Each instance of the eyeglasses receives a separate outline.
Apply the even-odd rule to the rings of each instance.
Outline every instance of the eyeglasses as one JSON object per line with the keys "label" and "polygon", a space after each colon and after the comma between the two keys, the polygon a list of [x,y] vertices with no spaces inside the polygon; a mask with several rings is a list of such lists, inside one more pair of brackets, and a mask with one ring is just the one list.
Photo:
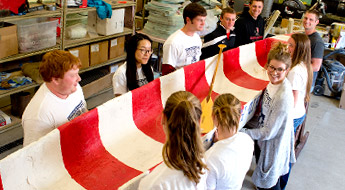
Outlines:
{"label": "eyeglasses", "polygon": [[280,73],[286,70],[287,69],[280,68],[282,67],[276,68],[274,66],[270,65],[268,67],[268,71],[272,72],[277,71],[275,72]]}
{"label": "eyeglasses", "polygon": [[141,54],[145,55],[146,54],[152,54],[153,52],[152,48],[151,50],[142,49],[138,49],[141,53]]}

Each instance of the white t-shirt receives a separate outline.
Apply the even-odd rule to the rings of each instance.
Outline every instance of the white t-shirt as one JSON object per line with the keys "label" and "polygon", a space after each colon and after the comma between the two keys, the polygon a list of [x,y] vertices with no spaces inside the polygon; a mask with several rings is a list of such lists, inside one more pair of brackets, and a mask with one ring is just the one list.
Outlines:
{"label": "white t-shirt", "polygon": [[308,73],[306,65],[302,62],[303,63],[298,64],[290,70],[289,74],[288,74],[287,78],[290,82],[292,86],[292,90],[297,90],[298,92],[298,98],[297,102],[296,107],[294,107],[292,116],[295,119],[302,117],[306,112],[305,108],[304,101],[306,94],[306,89],[308,78]]}
{"label": "white t-shirt", "polygon": [[240,190],[244,179],[246,174],[250,167],[252,159],[254,148],[254,143],[250,136],[241,132],[239,132],[233,136],[226,139],[221,140],[215,143],[206,153],[205,157],[208,168],[209,169],[207,179],[207,189],[211,190],[215,189],[220,190]]}
{"label": "white t-shirt", "polygon": [[178,69],[196,62],[199,61],[201,54],[202,42],[199,35],[196,32],[192,37],[187,35],[183,32],[180,30],[178,30],[168,37],[163,46],[163,64],[168,64],[172,66],[177,69]]}
{"label": "white t-shirt", "polygon": [[78,83],[76,92],[69,95],[66,99],[62,99],[58,97],[54,94],[47,88],[46,83],[43,83],[35,94],[26,108],[23,114],[22,119],[22,124],[24,131],[24,140],[23,145],[25,146],[37,140],[51,131],[63,124],[86,112],[87,112],[87,106],[84,97],[82,89]]}
{"label": "white t-shirt", "polygon": [[[114,94],[123,94],[129,91],[128,87],[127,87],[126,68],[126,64],[127,64],[126,62],[118,68],[113,76],[113,80],[112,81]],[[142,67],[138,69],[137,70],[137,75],[139,87],[144,85],[148,83],[148,81],[146,77],[143,72]]]}
{"label": "white t-shirt", "polygon": [[197,185],[192,181],[191,181],[185,176],[184,175],[182,171],[168,168],[164,162],[158,166],[147,176],[143,178],[140,182],[138,190],[202,190],[206,189],[206,178],[207,174],[206,173],[200,176],[201,177],[199,182]]}

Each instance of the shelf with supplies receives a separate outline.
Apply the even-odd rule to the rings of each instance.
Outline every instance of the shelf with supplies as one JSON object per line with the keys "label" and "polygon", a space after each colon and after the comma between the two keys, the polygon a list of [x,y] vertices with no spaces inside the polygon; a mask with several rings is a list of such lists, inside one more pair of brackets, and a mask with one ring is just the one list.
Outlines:
{"label": "shelf with supplies", "polygon": [[[34,82],[33,83],[21,86],[16,88],[12,88],[7,90],[0,90],[0,98],[1,98],[12,95],[13,94],[34,88],[40,86],[41,84]],[[87,68],[83,69],[80,70],[79,73],[83,73],[91,70],[105,66],[110,65],[114,63],[124,61],[126,58],[126,54],[123,55],[115,58],[114,58],[100,64],[94,65]]]}
{"label": "shelf with supplies", "polygon": [[58,44],[52,47],[47,48],[40,50],[35,51],[26,53],[20,53],[10,56],[0,59],[0,64],[3,63],[11,61],[18,60],[23,58],[30,57],[36,55],[42,54],[53,50],[60,49],[61,49],[61,48],[60,44]]}
{"label": "shelf with supplies", "polygon": [[10,95],[13,94],[34,88],[40,86],[40,84],[35,82],[33,82],[33,83],[21,86],[16,88],[12,88],[7,90],[1,90],[0,93],[0,98],[2,98]]}
{"label": "shelf with supplies", "polygon": [[88,36],[84,38],[71,40],[65,40],[64,49],[66,49],[82,45],[86,44],[91,43],[102,41],[114,38],[123,36],[132,34],[133,33],[132,29],[128,28],[125,27],[123,32],[110,35],[101,36],[93,37]]}
{"label": "shelf with supplies", "polygon": [[[50,51],[60,49],[70,51],[73,55],[72,51],[84,51],[88,57],[86,62],[86,66],[81,67],[79,73],[87,75],[99,70],[110,69],[110,65],[122,63],[126,58],[126,54],[124,51],[124,46],[125,38],[135,33],[135,20],[134,16],[136,4],[135,0],[128,1],[104,0],[111,4],[113,12],[118,10],[122,15],[113,18],[121,18],[123,29],[114,33],[100,34],[96,35],[88,34],[85,38],[73,39],[69,38],[67,29],[70,26],[68,20],[70,17],[73,21],[73,14],[86,15],[95,14],[96,7],[78,8],[67,8],[67,0],[60,0],[63,2],[62,7],[56,6],[56,10],[51,11],[45,10],[40,10],[28,13],[18,16],[8,16],[0,18],[0,23],[10,23],[15,24],[19,22],[25,22],[29,19],[40,20],[41,18],[53,20],[59,19],[60,32],[56,40],[56,44],[49,47],[26,51],[19,49],[19,41],[17,42],[18,46],[18,52],[1,57],[0,51],[0,66],[2,66],[2,71],[7,72],[11,72],[16,70],[10,70],[8,66],[14,67],[20,69],[18,65],[20,65],[22,60],[25,61],[29,58],[40,59],[38,55],[42,55]],[[21,118],[13,115],[11,111],[12,102],[8,99],[12,99],[12,95],[23,92],[33,94],[41,84],[33,81],[32,83],[15,88],[11,88],[6,90],[0,90],[0,99],[5,102],[1,109],[6,114],[11,118],[11,123],[0,127],[0,147],[15,141],[23,137],[23,130],[21,126]],[[107,56],[98,55],[95,57],[104,58],[102,61],[95,62],[93,58],[93,46],[99,44],[100,51],[107,51]],[[112,86],[106,86],[94,95],[111,90]],[[34,33],[40,35],[44,29],[38,27],[34,28],[39,28],[40,32]],[[106,48],[101,49],[102,43],[107,44]],[[20,35],[15,34],[18,40]],[[79,57],[81,61],[82,63],[82,57]],[[55,31],[58,33],[59,28]],[[2,48],[8,46],[0,46]],[[110,23],[110,18],[107,24]],[[54,22],[58,25],[57,21]]]}
{"label": "shelf with supplies", "polygon": [[110,59],[107,61],[103,62],[103,63],[88,67],[88,68],[82,69],[78,72],[80,73],[83,73],[91,70],[105,66],[107,66],[118,62],[125,61],[126,57],[126,54],[123,55],[112,59]]}
{"label": "shelf with supplies", "polygon": [[[77,13],[93,11],[96,11],[96,8],[94,7],[88,7],[86,8],[67,8],[66,13],[66,14]],[[123,8],[135,6],[135,2],[133,1],[126,1],[126,3],[118,3],[117,1],[113,1],[111,2],[115,2],[111,4],[112,8],[112,9]]]}
{"label": "shelf with supplies", "polygon": [[17,16],[17,15],[12,16],[0,17],[0,22],[9,22],[28,19],[34,18],[47,17],[61,17],[62,15],[62,9],[57,7],[58,8],[54,11],[43,10],[39,10],[34,12],[27,13],[24,15]]}
{"label": "shelf with supplies", "polygon": [[[11,105],[7,106],[1,109],[4,113],[11,117],[11,123],[7,125],[1,126],[0,127],[0,134],[6,132],[8,130],[9,130],[13,128],[20,127],[21,125],[21,119],[19,117],[15,116],[14,117],[11,113],[11,106],[9,106]],[[1,147],[1,142],[0,145]]]}

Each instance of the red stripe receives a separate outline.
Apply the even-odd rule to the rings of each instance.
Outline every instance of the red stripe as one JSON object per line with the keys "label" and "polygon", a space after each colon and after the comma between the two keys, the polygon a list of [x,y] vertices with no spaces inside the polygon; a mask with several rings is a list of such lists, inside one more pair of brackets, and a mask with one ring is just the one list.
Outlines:
{"label": "red stripe", "polygon": [[[208,93],[210,87],[207,82],[205,75],[205,61],[203,60],[196,63],[194,63],[188,66],[184,67],[185,77],[185,85],[186,91],[188,91],[194,94],[202,102],[206,97]],[[212,92],[211,96],[214,101],[219,94],[216,92],[212,91]],[[242,106],[246,104],[246,102],[241,102]]]}
{"label": "red stripe", "polygon": [[104,147],[101,141],[99,131],[99,118],[97,109],[93,109],[72,121],[59,127],[61,144],[61,150],[65,166],[72,178],[83,187],[89,190],[97,190],[116,189],[131,179],[142,173],[141,172],[126,165],[111,155]]}
{"label": "red stripe", "polygon": [[257,90],[261,90],[267,86],[268,82],[268,81],[261,80],[253,77],[247,73],[243,71],[240,65],[239,58],[239,53],[240,49],[239,48],[235,48],[230,50],[223,53],[223,63],[224,61],[223,67],[225,76],[233,83],[239,86],[249,89]]}
{"label": "red stripe", "polygon": [[[208,94],[210,86],[209,85],[206,79],[205,74],[205,61],[203,60],[198,62],[197,62],[187,66],[182,69],[184,69],[185,77],[185,87],[186,91],[188,91],[192,93],[201,101],[205,99]],[[213,91],[211,95],[212,99],[214,100],[214,98],[219,94]]]}
{"label": "red stripe", "polygon": [[162,161],[160,162],[153,167],[148,170],[151,172],[158,166],[164,162]]}
{"label": "red stripe", "polygon": [[1,173],[0,174],[0,190],[3,190],[3,186],[2,182]]}
{"label": "red stripe", "polygon": [[157,141],[163,143],[165,142],[165,136],[161,122],[161,117],[163,109],[161,98],[160,81],[161,80],[157,79],[148,84],[141,88],[136,89],[132,91],[133,119],[138,129],[140,130],[148,136]]}
{"label": "red stripe", "polygon": [[255,46],[256,56],[259,63],[263,68],[266,65],[268,53],[270,51],[271,47],[271,45],[274,40],[270,38],[267,39],[258,41],[255,42]]}

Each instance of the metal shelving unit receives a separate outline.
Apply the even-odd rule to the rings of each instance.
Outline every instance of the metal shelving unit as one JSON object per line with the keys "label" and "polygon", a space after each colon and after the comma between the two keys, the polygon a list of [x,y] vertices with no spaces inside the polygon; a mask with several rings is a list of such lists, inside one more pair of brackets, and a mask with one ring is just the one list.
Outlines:
{"label": "metal shelving unit", "polygon": [[10,22],[15,21],[28,19],[42,17],[60,17],[62,9],[58,7],[57,8],[55,11],[41,10],[29,13],[24,14],[26,15],[16,16],[9,16],[0,18],[0,22]]}
{"label": "metal shelving unit", "polygon": [[[61,49],[61,48],[60,44],[59,44],[55,45],[55,46],[40,50],[32,52],[26,53],[21,53],[17,54],[7,57],[6,57],[2,59],[0,59],[0,64],[3,63],[11,61],[18,60],[23,58],[30,57],[36,55],[42,54],[53,50],[60,49]],[[58,44],[58,39],[57,42]]]}
{"label": "metal shelving unit", "polygon": [[[119,3],[116,1],[112,1],[112,9],[125,8],[125,27],[123,32],[112,35],[105,36],[91,37],[87,37],[82,39],[72,40],[66,39],[65,36],[66,17],[68,14],[94,11],[97,9],[94,7],[80,8],[67,8],[67,0],[63,0],[63,8],[56,7],[58,8],[54,11],[40,10],[20,16],[9,16],[0,18],[0,22],[9,22],[42,17],[61,17],[61,34],[60,38],[57,38],[57,44],[52,47],[36,51],[27,53],[21,53],[0,59],[0,64],[42,54],[53,50],[60,49],[64,50],[70,48],[110,39],[123,36],[130,35],[135,33],[135,21],[134,17],[136,2],[134,1],[128,1]],[[0,127],[0,134],[4,134],[6,132],[22,130],[21,127],[21,119],[12,115],[11,114],[11,107],[10,105],[3,108],[2,109],[6,114],[10,116],[12,120],[11,124],[6,125]],[[13,94],[23,91],[29,90],[36,87],[40,87],[40,84],[33,82],[34,83],[7,90],[0,90],[0,98],[4,98]],[[126,54],[122,55],[122,56],[112,59],[100,64],[94,65],[84,69],[80,69],[80,73],[82,73],[119,62],[124,61],[126,57]],[[14,137],[6,134],[3,136],[7,138],[0,137],[0,146],[4,146],[6,143],[4,142],[9,142],[17,140],[12,138],[19,138],[18,136]],[[105,91],[109,91],[108,87]]]}
{"label": "metal shelving unit", "polygon": [[65,40],[64,47],[64,49],[66,49],[82,45],[86,44],[91,43],[97,42],[110,39],[127,35],[132,34],[132,29],[128,28],[124,28],[124,32],[111,35],[104,36],[92,37],[88,37],[80,39],[70,40]]}

